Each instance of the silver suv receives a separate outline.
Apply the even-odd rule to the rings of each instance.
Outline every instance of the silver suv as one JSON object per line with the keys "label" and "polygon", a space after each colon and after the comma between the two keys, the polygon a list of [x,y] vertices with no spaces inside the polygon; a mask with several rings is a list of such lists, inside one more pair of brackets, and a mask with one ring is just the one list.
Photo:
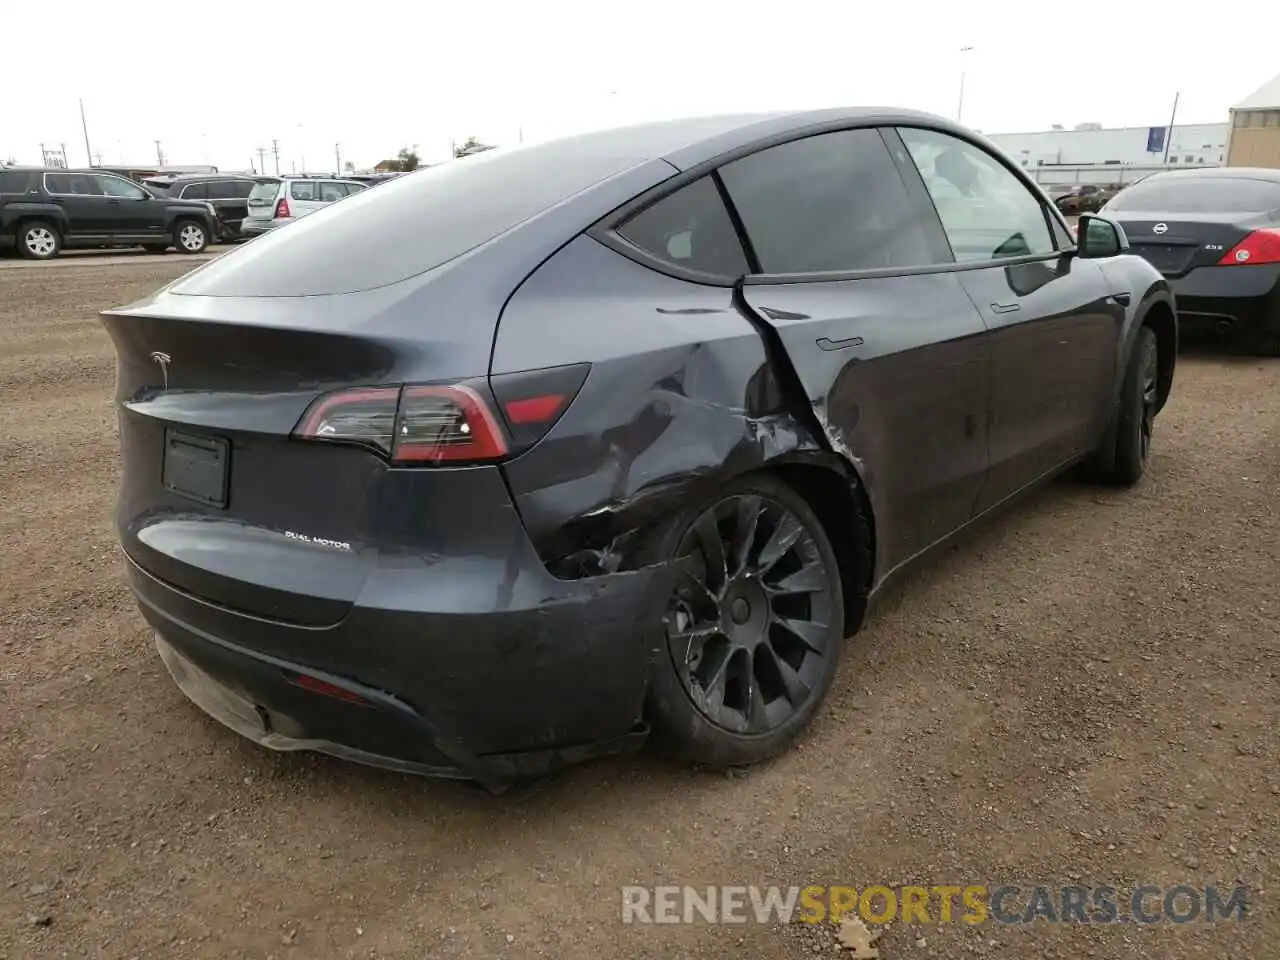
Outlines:
{"label": "silver suv", "polygon": [[242,235],[251,237],[281,226],[367,188],[366,184],[351,180],[311,176],[286,176],[282,177],[259,177],[247,200],[247,215],[241,226]]}

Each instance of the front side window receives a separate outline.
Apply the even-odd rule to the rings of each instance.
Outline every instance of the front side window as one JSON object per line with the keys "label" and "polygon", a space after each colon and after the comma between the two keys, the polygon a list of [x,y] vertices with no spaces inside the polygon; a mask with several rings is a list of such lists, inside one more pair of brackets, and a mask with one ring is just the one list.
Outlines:
{"label": "front side window", "polygon": [[149,196],[141,187],[131,182],[118,177],[103,175],[95,175],[94,178],[102,194],[109,197],[134,200],[145,199]]}
{"label": "front side window", "polygon": [[330,181],[324,181],[319,184],[319,199],[324,202],[332,202],[343,199],[348,195],[343,185]]}
{"label": "front side window", "polygon": [[762,272],[773,274],[856,271],[924,266],[945,261],[929,232],[937,230],[934,214],[922,197],[918,202],[907,190],[897,166],[877,129],[859,129],[818,135],[772,147],[727,164],[720,173],[759,260]]}
{"label": "front side window", "polygon": [[1055,253],[1055,248],[1042,203],[1010,170],[984,150],[944,133],[914,128],[903,128],[899,132],[932,198],[957,261],[972,262]]}
{"label": "front side window", "polygon": [[317,199],[316,186],[315,181],[295,181],[291,183],[290,195],[295,200],[312,201]]}
{"label": "front side window", "polygon": [[715,185],[709,176],[704,176],[647,207],[624,223],[617,231],[628,242],[662,261],[694,271],[737,279],[750,271],[735,229]]}

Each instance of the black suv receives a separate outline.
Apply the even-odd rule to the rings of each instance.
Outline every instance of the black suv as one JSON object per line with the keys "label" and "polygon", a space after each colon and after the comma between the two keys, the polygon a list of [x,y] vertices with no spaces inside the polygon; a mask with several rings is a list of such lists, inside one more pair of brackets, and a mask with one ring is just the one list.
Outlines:
{"label": "black suv", "polygon": [[213,206],[218,221],[216,225],[220,239],[234,239],[240,237],[241,225],[247,214],[248,197],[258,180],[248,176],[217,174],[185,174],[168,177],[153,177],[142,180],[143,184],[155,193],[176,199],[206,201]]}
{"label": "black suv", "polygon": [[16,246],[22,256],[33,259],[51,259],[65,247],[108,247],[141,246],[156,253],[173,247],[183,254],[201,253],[215,234],[216,217],[209,203],[158,196],[125,177],[94,170],[24,168],[0,170],[0,249]]}

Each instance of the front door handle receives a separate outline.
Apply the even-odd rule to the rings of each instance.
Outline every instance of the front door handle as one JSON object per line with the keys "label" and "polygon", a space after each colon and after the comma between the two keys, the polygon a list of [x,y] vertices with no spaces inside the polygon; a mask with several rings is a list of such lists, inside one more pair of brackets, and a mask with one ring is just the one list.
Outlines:
{"label": "front door handle", "polygon": [[1000,315],[1016,312],[1020,310],[1020,304],[1015,302],[1010,304],[992,303],[990,306],[993,313]]}

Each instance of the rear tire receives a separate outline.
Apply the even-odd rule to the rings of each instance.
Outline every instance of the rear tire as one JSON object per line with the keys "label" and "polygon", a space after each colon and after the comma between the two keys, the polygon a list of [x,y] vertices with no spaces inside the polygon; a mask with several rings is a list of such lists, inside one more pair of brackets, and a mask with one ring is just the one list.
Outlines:
{"label": "rear tire", "polygon": [[207,228],[197,220],[180,220],[174,227],[174,246],[179,253],[186,254],[198,254],[204,252],[209,243],[209,233]]}
{"label": "rear tire", "polygon": [[1114,451],[1098,451],[1088,473],[1097,482],[1125,486],[1135,485],[1144,474],[1149,457],[1158,402],[1158,341],[1153,329],[1144,325],[1139,331],[1126,370],[1122,387]]}
{"label": "rear tire", "polygon": [[17,236],[17,248],[22,257],[35,260],[48,260],[57,256],[62,247],[62,239],[56,228],[45,220],[30,220],[23,223],[19,228]]}
{"label": "rear tire", "polygon": [[784,752],[812,720],[836,676],[843,637],[844,601],[838,561],[824,528],[804,498],[782,481],[763,474],[737,479],[713,496],[687,507],[649,534],[640,552],[645,563],[658,563],[684,557],[684,571],[667,604],[650,685],[648,711],[656,744],[677,756],[716,768],[757,763]]}

